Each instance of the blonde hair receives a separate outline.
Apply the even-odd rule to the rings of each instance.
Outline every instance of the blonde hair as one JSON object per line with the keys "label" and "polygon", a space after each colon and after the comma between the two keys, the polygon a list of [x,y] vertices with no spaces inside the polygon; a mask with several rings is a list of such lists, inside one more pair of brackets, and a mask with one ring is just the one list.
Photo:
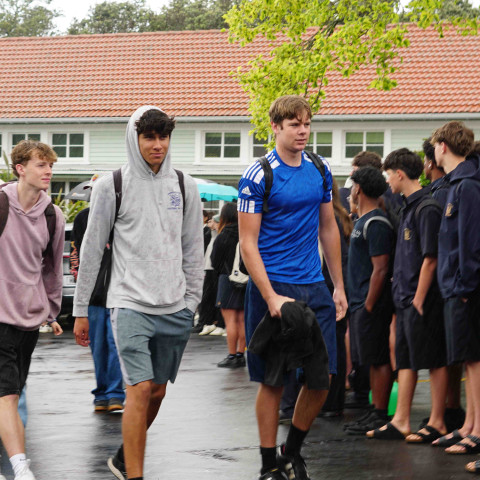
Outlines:
{"label": "blonde hair", "polygon": [[22,140],[13,148],[11,155],[11,164],[14,175],[18,177],[19,176],[17,171],[16,166],[20,164],[24,165],[31,160],[33,154],[36,153],[40,159],[53,163],[57,161],[57,155],[51,147],[41,142],[32,140]]}

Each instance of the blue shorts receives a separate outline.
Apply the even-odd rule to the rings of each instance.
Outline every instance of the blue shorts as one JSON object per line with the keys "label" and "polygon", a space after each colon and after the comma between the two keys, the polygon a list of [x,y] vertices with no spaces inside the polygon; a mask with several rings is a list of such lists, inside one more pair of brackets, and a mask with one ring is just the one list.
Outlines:
{"label": "blue shorts", "polygon": [[[314,311],[326,345],[329,359],[329,370],[330,374],[336,374],[337,355],[336,348],[336,312],[334,303],[325,282],[319,282],[311,284],[289,284],[271,281],[271,285],[277,294],[292,298],[298,301],[303,301]],[[245,304],[245,318],[246,340],[247,346],[256,328],[267,312],[268,308],[258,289],[250,279],[246,288]],[[264,383],[265,371],[265,362],[255,354],[248,352],[247,361],[251,381]]]}
{"label": "blue shorts", "polygon": [[158,385],[166,384],[169,379],[172,384],[175,380],[183,353],[189,338],[193,317],[193,313],[186,308],[172,314],[152,315],[125,308],[113,308],[111,318],[111,322],[124,382],[128,385],[135,385],[141,382],[151,380]]}

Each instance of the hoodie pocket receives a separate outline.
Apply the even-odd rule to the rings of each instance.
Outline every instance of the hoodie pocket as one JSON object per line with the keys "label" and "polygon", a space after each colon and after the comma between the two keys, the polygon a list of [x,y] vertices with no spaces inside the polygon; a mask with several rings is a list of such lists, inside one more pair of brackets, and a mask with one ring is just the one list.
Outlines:
{"label": "hoodie pocket", "polygon": [[180,301],[185,296],[185,280],[180,259],[171,259],[167,260],[128,261],[126,267],[124,278],[121,284],[121,289],[125,295],[135,302],[147,305],[156,306],[165,306],[172,305]]}

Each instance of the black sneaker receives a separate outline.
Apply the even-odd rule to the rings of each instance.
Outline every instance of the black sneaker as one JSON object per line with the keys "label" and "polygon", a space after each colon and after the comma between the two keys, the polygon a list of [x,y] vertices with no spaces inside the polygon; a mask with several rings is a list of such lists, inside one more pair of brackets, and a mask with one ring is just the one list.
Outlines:
{"label": "black sneaker", "polygon": [[286,474],[279,469],[275,468],[267,472],[262,475],[260,475],[259,480],[288,480],[288,478]]}
{"label": "black sneaker", "polygon": [[242,355],[241,357],[237,356],[236,358],[237,364],[237,368],[241,368],[246,366],[246,360],[244,356]]}
{"label": "black sneaker", "polygon": [[225,368],[229,368],[233,369],[234,368],[238,368],[238,364],[237,359],[234,355],[233,357],[228,356],[216,365],[218,366],[216,367]]}
{"label": "black sneaker", "polygon": [[353,426],[359,425],[360,424],[364,424],[369,422],[371,416],[375,414],[374,410],[370,410],[366,412],[361,416],[361,417],[354,421],[346,423],[343,425],[343,429],[345,430]]}
{"label": "black sneaker", "polygon": [[380,415],[376,412],[373,412],[371,416],[368,418],[366,423],[357,424],[347,428],[345,431],[348,435],[365,435],[369,431],[374,430],[380,428],[386,424],[392,418],[385,415]]}
{"label": "black sneaker", "polygon": [[289,457],[285,455],[285,444],[281,444],[279,451],[281,452],[277,456],[277,463],[280,468],[285,472],[288,479],[291,480],[311,480],[309,476],[306,468],[306,464],[302,456],[298,454],[293,457]]}
{"label": "black sneaker", "polygon": [[117,479],[122,480],[127,480],[127,476],[125,464],[118,459],[116,455],[112,457],[111,457],[107,460],[107,464],[110,470],[115,476]]}

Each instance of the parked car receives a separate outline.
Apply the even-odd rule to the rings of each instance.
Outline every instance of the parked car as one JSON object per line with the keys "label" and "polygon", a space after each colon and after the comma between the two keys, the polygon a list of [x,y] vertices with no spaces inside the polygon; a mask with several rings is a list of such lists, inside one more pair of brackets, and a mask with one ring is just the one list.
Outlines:
{"label": "parked car", "polygon": [[71,314],[73,307],[73,301],[75,289],[75,283],[73,275],[70,272],[70,247],[73,224],[68,222],[65,227],[65,236],[63,258],[63,277],[62,298],[61,315],[66,314]]}

